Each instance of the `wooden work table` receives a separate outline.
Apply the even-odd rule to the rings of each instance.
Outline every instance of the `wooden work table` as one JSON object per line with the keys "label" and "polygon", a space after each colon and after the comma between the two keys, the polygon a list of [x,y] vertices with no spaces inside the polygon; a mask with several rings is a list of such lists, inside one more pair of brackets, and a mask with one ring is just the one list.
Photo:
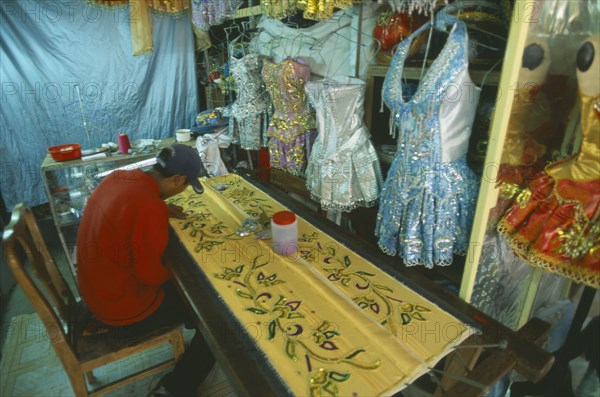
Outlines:
{"label": "wooden work table", "polygon": [[[247,178],[241,179],[258,192],[266,193],[269,197],[293,211],[313,227],[332,237],[344,247],[351,250],[424,298],[432,302],[464,323],[480,331],[477,335],[472,335],[463,341],[463,345],[474,344],[496,344],[500,341],[506,341],[506,349],[490,349],[491,355],[477,367],[477,356],[469,367],[475,367],[471,374],[476,377],[477,382],[490,385],[513,368],[521,375],[530,380],[536,381],[542,378],[552,366],[554,357],[536,345],[548,330],[548,325],[538,320],[531,323],[525,332],[515,332],[460,299],[455,295],[439,287],[421,273],[398,267],[394,260],[369,243],[355,238],[334,224],[322,218],[278,190]],[[264,396],[273,395],[280,396],[298,394],[293,393],[259,345],[249,334],[254,331],[236,318],[236,309],[226,304],[224,295],[215,286],[215,281],[210,278],[215,274],[202,271],[203,263],[198,251],[187,247],[178,224],[172,223],[167,255],[175,282],[194,315],[197,327],[201,329],[214,354],[229,380],[240,395]],[[479,395],[477,388],[464,388],[460,383],[452,382],[448,386],[468,395]],[[209,190],[211,185],[205,181],[205,190]],[[219,202],[214,206],[222,206]]]}

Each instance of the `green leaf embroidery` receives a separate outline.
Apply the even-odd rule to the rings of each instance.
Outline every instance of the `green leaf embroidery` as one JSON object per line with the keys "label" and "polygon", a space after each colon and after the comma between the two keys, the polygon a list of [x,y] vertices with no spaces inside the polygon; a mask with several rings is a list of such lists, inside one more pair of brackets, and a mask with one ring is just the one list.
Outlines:
{"label": "green leaf embroidery", "polygon": [[351,265],[351,261],[348,255],[344,256],[344,265],[345,267],[349,267]]}
{"label": "green leaf embroidery", "polygon": [[249,311],[250,311],[256,314],[264,314],[269,313],[266,310],[258,308],[252,307],[250,308],[245,309]]}
{"label": "green leaf embroidery", "polygon": [[296,357],[295,348],[296,342],[295,342],[291,340],[287,340],[286,347],[286,353],[288,356],[290,358],[295,361],[299,360],[298,359],[297,355]]}
{"label": "green leaf embroidery", "polygon": [[237,289],[236,292],[237,295],[244,298],[249,299],[253,299],[253,296],[250,294],[243,291],[239,289]]}
{"label": "green leaf embroidery", "polygon": [[330,371],[329,374],[329,378],[337,382],[343,382],[349,379],[350,375],[349,373],[341,373],[334,371]]}
{"label": "green leaf embroidery", "polygon": [[411,321],[411,316],[409,314],[405,313],[401,313],[402,323],[402,325],[406,325],[410,323]]}
{"label": "green leaf embroidery", "polygon": [[359,354],[366,351],[363,349],[359,349],[344,357],[347,359],[351,359],[355,357]]}
{"label": "green leaf embroidery", "polygon": [[275,337],[276,329],[276,321],[274,320],[269,323],[268,330],[269,334],[268,339],[271,340]]}
{"label": "green leaf embroidery", "polygon": [[426,321],[426,319],[421,313],[417,312],[413,312],[412,314],[412,318],[422,321]]}
{"label": "green leaf embroidery", "polygon": [[375,276],[375,274],[370,273],[363,271],[357,271],[356,273],[360,275],[367,276]]}

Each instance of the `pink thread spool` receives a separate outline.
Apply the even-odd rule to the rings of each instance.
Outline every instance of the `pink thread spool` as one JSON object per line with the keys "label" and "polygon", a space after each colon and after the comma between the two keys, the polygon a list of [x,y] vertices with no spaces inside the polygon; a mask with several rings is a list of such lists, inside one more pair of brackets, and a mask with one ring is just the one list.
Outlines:
{"label": "pink thread spool", "polygon": [[129,139],[127,134],[119,134],[117,138],[118,148],[118,153],[125,154],[127,154],[129,149],[130,149],[130,144]]}

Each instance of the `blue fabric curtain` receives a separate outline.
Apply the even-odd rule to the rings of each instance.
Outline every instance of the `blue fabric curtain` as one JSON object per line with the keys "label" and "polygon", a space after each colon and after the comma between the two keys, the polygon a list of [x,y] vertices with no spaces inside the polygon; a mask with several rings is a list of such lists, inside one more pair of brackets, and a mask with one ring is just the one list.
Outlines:
{"label": "blue fabric curtain", "polygon": [[193,34],[189,14],[177,17],[153,14],[154,51],[147,56],[132,57],[129,23],[129,8],[103,8],[72,0],[1,0],[0,5],[0,79],[1,87],[0,110],[0,189],[9,210],[20,201],[33,206],[47,201],[41,177],[40,166],[49,146],[70,143],[80,143],[84,149],[98,147],[103,143],[115,142],[118,133],[128,133],[130,140],[145,138],[158,139],[173,136],[176,129],[190,126],[198,110]]}

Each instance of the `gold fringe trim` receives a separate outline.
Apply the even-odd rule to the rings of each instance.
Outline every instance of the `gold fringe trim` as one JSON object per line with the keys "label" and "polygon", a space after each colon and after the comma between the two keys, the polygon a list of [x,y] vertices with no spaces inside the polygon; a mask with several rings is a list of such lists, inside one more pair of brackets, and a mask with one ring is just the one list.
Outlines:
{"label": "gold fringe trim", "polygon": [[518,231],[503,218],[498,224],[497,230],[506,240],[517,255],[532,265],[557,274],[567,277],[576,282],[585,284],[594,288],[600,288],[600,272],[586,268],[574,266],[568,261],[562,261],[543,253],[531,246],[531,242],[521,235],[515,234]]}

